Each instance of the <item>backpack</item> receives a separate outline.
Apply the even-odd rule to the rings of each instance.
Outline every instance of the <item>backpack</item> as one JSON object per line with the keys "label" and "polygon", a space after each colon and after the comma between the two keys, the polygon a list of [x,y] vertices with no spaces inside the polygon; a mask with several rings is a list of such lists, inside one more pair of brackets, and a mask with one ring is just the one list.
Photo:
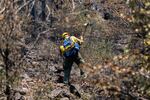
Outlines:
{"label": "backpack", "polygon": [[[70,48],[69,50],[64,53],[64,56],[67,58],[75,56],[78,52],[80,48],[80,45],[78,43],[74,43],[74,47]],[[65,39],[63,43],[64,48],[65,47],[69,46],[73,43],[73,39],[72,41],[70,37],[66,39]]]}

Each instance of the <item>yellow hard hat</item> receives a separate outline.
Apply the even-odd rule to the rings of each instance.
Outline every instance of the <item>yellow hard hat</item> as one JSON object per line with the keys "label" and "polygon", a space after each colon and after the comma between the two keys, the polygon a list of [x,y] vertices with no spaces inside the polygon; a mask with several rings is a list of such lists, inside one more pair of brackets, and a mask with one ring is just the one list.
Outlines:
{"label": "yellow hard hat", "polygon": [[64,32],[62,35],[62,38],[65,38],[65,35],[69,35],[69,33],[68,32]]}

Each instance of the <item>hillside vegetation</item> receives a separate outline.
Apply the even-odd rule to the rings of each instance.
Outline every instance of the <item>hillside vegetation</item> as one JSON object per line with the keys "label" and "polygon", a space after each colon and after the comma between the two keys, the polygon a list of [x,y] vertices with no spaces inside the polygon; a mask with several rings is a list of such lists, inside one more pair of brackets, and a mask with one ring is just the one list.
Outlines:
{"label": "hillside vegetation", "polygon": [[[0,100],[149,100],[150,98],[150,24],[150,4],[149,0],[1,0],[0,3]],[[88,74],[87,78],[81,77],[77,65],[73,65],[71,73],[71,85],[67,86],[63,84],[63,57],[60,55],[59,48],[63,41],[61,36],[63,32],[67,32],[77,37],[83,36],[84,42],[81,48],[81,52],[87,65],[85,70]],[[91,73],[90,69],[94,70]]]}

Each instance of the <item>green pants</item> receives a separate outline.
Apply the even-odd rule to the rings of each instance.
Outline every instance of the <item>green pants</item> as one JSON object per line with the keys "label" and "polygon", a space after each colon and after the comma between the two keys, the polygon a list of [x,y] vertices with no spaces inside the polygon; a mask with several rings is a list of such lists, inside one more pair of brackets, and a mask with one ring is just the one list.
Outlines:
{"label": "green pants", "polygon": [[[68,84],[69,82],[70,74],[72,67],[73,63],[75,62],[78,66],[83,63],[84,63],[84,60],[79,52],[73,57],[71,58],[65,58],[64,61],[63,65],[64,71],[64,80],[63,80],[65,84]],[[80,68],[81,73],[83,73],[83,72]]]}

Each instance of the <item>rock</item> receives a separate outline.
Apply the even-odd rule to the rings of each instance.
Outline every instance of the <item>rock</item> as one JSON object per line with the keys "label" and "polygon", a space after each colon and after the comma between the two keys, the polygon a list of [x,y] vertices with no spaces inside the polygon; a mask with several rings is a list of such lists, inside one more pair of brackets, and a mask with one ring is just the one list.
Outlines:
{"label": "rock", "polygon": [[0,100],[7,100],[7,98],[5,97],[0,97]]}
{"label": "rock", "polygon": [[54,88],[53,86],[54,90],[53,89],[49,95],[50,98],[53,99],[57,97],[63,98],[64,97],[69,97],[69,100],[71,96],[72,98],[72,95],[69,90],[69,87],[63,84],[55,84]]}
{"label": "rock", "polygon": [[19,76],[27,81],[31,81],[32,80],[29,76],[28,74],[24,73]]}
{"label": "rock", "polygon": [[22,95],[26,95],[26,94],[29,90],[25,88],[18,88],[13,90],[16,91],[14,92],[21,94]]}
{"label": "rock", "polygon": [[18,100],[28,100],[23,96],[20,96],[22,97]]}
{"label": "rock", "polygon": [[61,89],[56,89],[52,91],[50,95],[51,98],[55,98],[56,97],[64,91]]}
{"label": "rock", "polygon": [[4,68],[0,66],[0,70],[2,70]]}
{"label": "rock", "polygon": [[81,96],[81,95],[78,91],[75,86],[71,85],[70,86],[69,88],[70,92],[71,93],[80,98]]}
{"label": "rock", "polygon": [[76,89],[76,90],[80,92],[79,90],[81,90],[81,88],[80,84],[74,84],[74,86]]}
{"label": "rock", "polygon": [[21,88],[23,89],[19,92],[23,95],[25,95],[28,91],[29,93],[29,89],[27,88]]}
{"label": "rock", "polygon": [[69,98],[65,97],[63,98],[59,99],[61,100],[69,100]]}
{"label": "rock", "polygon": [[22,95],[18,92],[16,93],[15,94],[15,100],[20,100],[21,96]]}
{"label": "rock", "polygon": [[4,68],[4,62],[2,61],[0,61],[0,70],[3,70]]}
{"label": "rock", "polygon": [[31,96],[27,96],[25,100],[36,100]]}
{"label": "rock", "polygon": [[29,76],[30,77],[34,77],[37,73],[37,71],[36,70],[32,68],[28,68],[27,71],[26,71]]}
{"label": "rock", "polygon": [[55,66],[53,64],[52,66],[48,66],[48,70],[53,71],[51,72],[56,72],[57,70]]}

